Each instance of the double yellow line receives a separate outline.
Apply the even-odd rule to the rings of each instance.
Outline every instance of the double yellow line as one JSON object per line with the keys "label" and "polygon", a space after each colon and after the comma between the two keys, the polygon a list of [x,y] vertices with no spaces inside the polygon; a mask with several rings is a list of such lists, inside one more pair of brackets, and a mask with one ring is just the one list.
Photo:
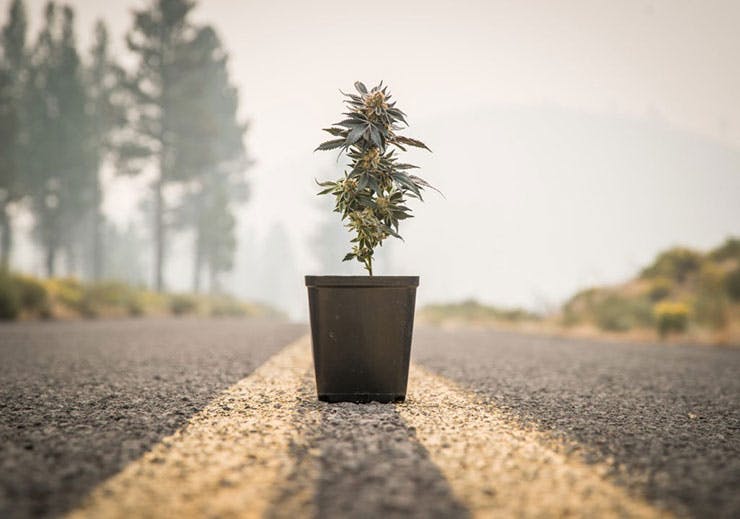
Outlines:
{"label": "double yellow line", "polygon": [[[310,344],[307,336],[283,349],[250,375],[226,390],[178,431],[168,437],[116,475],[99,485],[69,516],[73,518],[190,517],[255,517],[274,516],[316,517],[316,493],[321,452],[312,445],[311,434],[319,427],[332,427],[321,420],[320,405],[305,405],[312,398]],[[605,467],[585,464],[552,448],[552,440],[531,429],[521,426],[491,405],[479,402],[475,395],[444,378],[412,364],[408,400],[394,408],[446,480],[455,498],[475,517],[668,517],[668,513],[653,507],[605,479]]]}

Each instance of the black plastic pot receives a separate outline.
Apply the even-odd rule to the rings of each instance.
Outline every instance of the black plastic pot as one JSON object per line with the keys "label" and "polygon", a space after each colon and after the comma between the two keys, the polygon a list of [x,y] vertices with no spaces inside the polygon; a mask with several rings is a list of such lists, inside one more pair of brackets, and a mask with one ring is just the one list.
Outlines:
{"label": "black plastic pot", "polygon": [[349,401],[354,402],[403,402],[406,395],[416,292],[419,281],[418,276],[305,276],[308,292],[313,352],[318,399],[327,402]]}

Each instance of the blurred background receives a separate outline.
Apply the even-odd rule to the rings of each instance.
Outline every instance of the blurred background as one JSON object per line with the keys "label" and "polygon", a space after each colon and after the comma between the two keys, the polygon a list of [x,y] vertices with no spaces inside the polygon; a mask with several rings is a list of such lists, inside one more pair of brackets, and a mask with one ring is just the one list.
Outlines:
{"label": "blurred background", "polygon": [[693,339],[726,342],[738,337],[740,278],[740,44],[740,4],[732,1],[563,1],[379,1],[359,6],[337,1],[236,2],[225,0],[67,1],[3,0],[0,92],[0,221],[6,317],[186,313],[205,304],[211,314],[284,314],[300,321],[306,317],[304,274],[363,274],[359,263],[341,263],[350,239],[328,199],[316,197],[315,181],[342,175],[344,158],[312,151],[324,138],[321,129],[341,119],[342,96],[359,79],[372,86],[383,79],[409,118],[408,135],[425,141],[434,153],[409,152],[409,159],[445,196],[429,193],[401,229],[405,243],[389,239],[378,254],[377,274],[422,276],[418,299],[422,318],[435,322],[498,322],[641,335],[692,334]]}

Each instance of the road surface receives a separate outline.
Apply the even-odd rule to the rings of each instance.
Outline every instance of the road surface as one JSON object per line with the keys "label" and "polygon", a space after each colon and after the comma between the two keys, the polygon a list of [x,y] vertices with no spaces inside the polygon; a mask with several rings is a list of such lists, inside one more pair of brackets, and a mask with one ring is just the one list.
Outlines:
{"label": "road surface", "polygon": [[323,404],[315,401],[306,326],[275,322],[187,319],[5,324],[0,327],[0,517],[158,517],[162,516],[225,517],[561,517],[740,517],[740,350],[689,346],[652,346],[545,338],[484,330],[446,330],[423,328],[416,330],[408,400],[400,405]]}

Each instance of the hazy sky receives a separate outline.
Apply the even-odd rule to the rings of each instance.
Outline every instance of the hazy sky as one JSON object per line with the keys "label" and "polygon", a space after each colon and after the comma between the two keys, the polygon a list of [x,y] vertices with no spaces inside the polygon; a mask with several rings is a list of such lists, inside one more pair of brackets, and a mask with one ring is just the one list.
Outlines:
{"label": "hazy sky", "polygon": [[[320,129],[337,120],[342,109],[338,89],[348,90],[356,78],[371,84],[384,79],[412,123],[408,134],[426,141],[435,154],[414,156],[429,179],[445,192],[446,200],[432,195],[405,232],[406,243],[392,246],[393,273],[422,273],[421,301],[472,296],[495,303],[535,305],[559,301],[584,284],[623,280],[661,248],[678,242],[707,248],[740,228],[740,3],[736,1],[431,1],[269,1],[201,0],[195,18],[215,25],[231,54],[231,72],[241,92],[243,114],[251,123],[247,144],[256,164],[250,172],[254,196],[243,214],[243,226],[260,237],[277,222],[284,222],[296,252],[298,274],[315,269],[308,238],[323,215],[317,213],[312,178],[336,174],[333,155],[310,151],[324,138]],[[105,17],[115,35],[121,36],[131,24],[130,8],[141,1],[69,1],[77,9],[82,46],[87,48],[94,18]],[[109,213],[122,220],[134,204],[135,189],[120,180],[106,202]],[[38,22],[44,1],[27,2],[34,22]]]}

